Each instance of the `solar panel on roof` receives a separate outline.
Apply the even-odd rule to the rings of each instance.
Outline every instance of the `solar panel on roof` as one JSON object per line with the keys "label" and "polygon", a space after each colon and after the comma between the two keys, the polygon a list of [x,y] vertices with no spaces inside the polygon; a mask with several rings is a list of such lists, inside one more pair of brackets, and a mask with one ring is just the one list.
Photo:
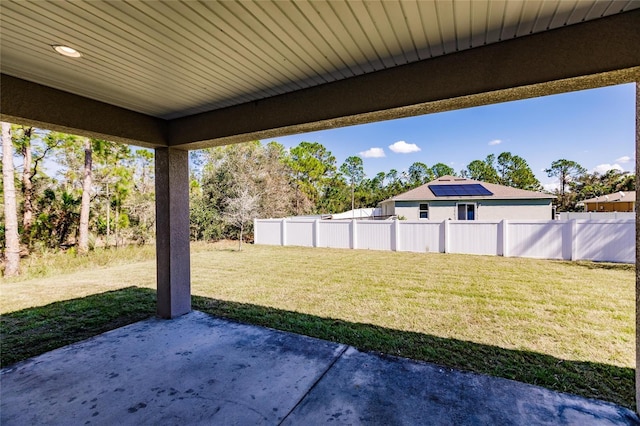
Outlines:
{"label": "solar panel on roof", "polygon": [[488,196],[494,194],[480,184],[447,184],[445,185],[429,185],[429,188],[436,197],[455,196]]}

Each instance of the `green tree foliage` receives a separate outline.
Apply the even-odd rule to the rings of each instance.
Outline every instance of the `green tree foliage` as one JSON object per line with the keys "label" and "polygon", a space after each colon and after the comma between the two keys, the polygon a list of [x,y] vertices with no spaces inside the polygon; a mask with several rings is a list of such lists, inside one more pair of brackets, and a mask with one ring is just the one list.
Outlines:
{"label": "green tree foliage", "polygon": [[456,174],[453,168],[443,163],[435,163],[431,168],[434,178],[437,178],[448,175],[455,176]]}
{"label": "green tree foliage", "polygon": [[[234,237],[241,231],[250,233],[252,226],[248,221],[254,217],[272,218],[283,217],[293,214],[297,209],[301,211],[310,211],[312,207],[305,195],[295,190],[287,160],[283,156],[285,152],[281,145],[273,143],[265,146],[256,141],[251,143],[212,148],[198,152],[201,169],[192,174],[191,195],[191,236],[195,239],[216,239]],[[231,217],[242,217],[243,221],[228,219]],[[245,202],[251,198],[251,203]],[[249,216],[244,215],[248,210]]]}
{"label": "green tree foliage", "polygon": [[490,154],[484,160],[475,160],[468,164],[464,174],[467,177],[471,179],[496,184],[500,184],[500,180],[495,165],[495,154]]}
{"label": "green tree foliage", "polygon": [[421,162],[414,162],[408,169],[408,188],[414,188],[429,182],[435,178],[435,175],[432,169],[431,169],[425,164]]}
{"label": "green tree foliage", "polygon": [[10,123],[2,122],[2,137],[3,189],[4,230],[5,243],[3,252],[4,264],[4,275],[8,277],[19,275],[20,271],[20,250],[17,209],[17,201],[15,185],[15,177],[13,160],[14,150]]}
{"label": "green tree foliage", "polygon": [[497,159],[497,168],[500,184],[516,188],[527,190],[538,191],[542,188],[540,183],[526,161],[521,156],[513,155],[509,152],[502,152]]}
{"label": "green tree foliage", "polygon": [[[568,183],[568,188],[565,194],[566,204],[566,211],[580,210],[577,205],[580,201],[622,191],[636,191],[635,175],[617,170],[610,170],[603,174],[596,172],[591,173],[585,172],[572,178]],[[560,191],[558,191],[558,205],[560,202]]]}
{"label": "green tree foliage", "polygon": [[356,187],[359,187],[361,185],[365,175],[364,170],[363,162],[361,158],[356,156],[349,156],[345,161],[340,167],[340,172],[345,175],[350,184],[351,192],[351,210],[355,209],[355,195]]}
{"label": "green tree foliage", "polygon": [[575,209],[576,193],[569,194],[567,191],[570,183],[574,180],[582,176],[587,171],[580,165],[574,161],[564,159],[560,159],[552,162],[551,167],[545,170],[545,171],[549,177],[557,177],[559,181],[559,188],[557,192],[557,206],[559,211],[569,211]]}
{"label": "green tree foliage", "polygon": [[[291,149],[289,155],[286,159],[286,163],[291,171],[293,179],[297,192],[303,193],[310,201],[312,206],[317,206],[319,201],[323,196],[329,182],[335,174],[336,170],[336,161],[334,156],[322,145],[316,142],[302,142],[297,146]],[[295,213],[300,214],[304,212],[298,205]]]}

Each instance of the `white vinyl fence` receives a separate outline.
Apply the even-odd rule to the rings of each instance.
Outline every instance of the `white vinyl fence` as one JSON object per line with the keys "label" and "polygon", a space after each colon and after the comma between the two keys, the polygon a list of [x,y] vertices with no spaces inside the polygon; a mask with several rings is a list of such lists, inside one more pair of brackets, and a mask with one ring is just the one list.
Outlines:
{"label": "white vinyl fence", "polygon": [[350,221],[291,219],[257,219],[254,223],[254,239],[256,244],[400,251],[457,253],[569,260],[587,260],[629,263],[635,263],[635,220],[579,220],[519,221],[513,220],[491,221],[448,221],[440,222],[418,221]]}
{"label": "white vinyl fence", "polygon": [[562,212],[557,214],[560,220],[583,219],[594,219],[598,220],[602,219],[613,220],[635,220],[635,212]]}

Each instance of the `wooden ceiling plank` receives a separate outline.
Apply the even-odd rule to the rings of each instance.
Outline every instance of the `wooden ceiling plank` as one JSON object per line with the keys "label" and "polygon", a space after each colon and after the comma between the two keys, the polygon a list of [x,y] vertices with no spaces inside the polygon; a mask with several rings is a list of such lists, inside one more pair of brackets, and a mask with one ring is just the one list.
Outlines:
{"label": "wooden ceiling plank", "polygon": [[243,51],[248,55],[252,55],[259,64],[269,81],[271,86],[277,93],[281,94],[291,90],[297,90],[303,88],[298,83],[287,79],[287,73],[291,74],[291,71],[280,66],[278,59],[274,56],[268,43],[252,28],[237,15],[242,15],[242,10],[238,10],[234,2],[204,2],[200,4],[204,7],[205,13],[215,20],[216,24],[235,44],[235,50],[239,51]]}
{"label": "wooden ceiling plank", "polygon": [[[174,52],[162,45],[155,43],[138,32],[132,34],[135,44],[125,38],[126,32],[121,33],[112,29],[114,28],[104,29],[95,25],[94,29],[95,33],[91,40],[96,43],[94,50],[96,55],[105,55],[102,59],[109,61],[117,60],[135,66],[140,63],[140,69],[144,70],[144,79],[157,78],[159,69],[163,70],[162,76],[170,81],[163,88],[169,87],[184,86],[184,90],[201,91],[202,80],[198,83],[196,76],[201,74],[197,67],[191,67],[185,68],[184,63]],[[97,13],[96,18],[107,19],[113,11],[106,12],[95,8],[100,3],[94,2],[79,2],[73,3],[74,7],[81,7],[94,8],[86,13]],[[222,95],[231,96],[232,90],[226,87],[221,90]],[[223,72],[217,75],[225,83],[230,82]],[[210,72],[207,78],[211,79],[216,75]],[[187,73],[192,78],[187,78]],[[140,84],[145,84],[141,79]]]}
{"label": "wooden ceiling plank", "polygon": [[439,56],[444,54],[444,48],[442,40],[442,36],[438,22],[436,5],[434,0],[431,0],[418,3],[422,23],[426,38],[429,43],[431,53],[431,57]]}
{"label": "wooden ceiling plank", "polygon": [[227,71],[233,80],[241,80],[250,92],[258,92],[270,96],[276,94],[268,89],[269,80],[263,77],[265,73],[259,62],[254,60],[253,56],[237,50],[228,43],[228,37],[217,28],[215,24],[206,18],[204,13],[197,13],[199,3],[193,2],[185,3],[183,7],[177,8],[180,4],[172,2],[163,3],[175,13],[181,13],[190,23],[190,31],[193,37],[204,42],[204,48],[212,57],[217,69]]}
{"label": "wooden ceiling plank", "polygon": [[431,57],[431,52],[429,40],[427,39],[421,18],[419,6],[419,2],[415,1],[402,1],[400,4],[406,23],[407,29],[410,35],[412,48],[416,52],[417,60],[427,59]]}
{"label": "wooden ceiling plank", "polygon": [[588,20],[599,18],[603,16],[609,7],[612,2],[600,1],[593,1],[590,9],[587,13],[586,18]]}
{"label": "wooden ceiling plank", "polygon": [[[124,63],[120,66],[116,64],[96,58],[89,54],[79,60],[65,58],[55,53],[49,46],[50,39],[45,36],[41,39],[37,38],[38,29],[33,29],[35,38],[30,42],[12,38],[18,33],[10,33],[3,37],[3,43],[11,43],[12,49],[4,49],[3,68],[12,67],[14,75],[27,71],[33,80],[46,79],[51,82],[50,75],[65,76],[56,80],[60,83],[55,87],[66,90],[71,90],[75,87],[84,87],[84,90],[94,90],[96,86],[110,83],[114,84],[107,92],[111,99],[118,99],[118,104],[126,103],[131,106],[134,99],[139,99],[138,105],[143,105],[150,102],[144,102],[140,99],[151,99],[164,88],[156,78],[141,78],[137,75],[132,75],[132,67]],[[21,67],[13,67],[12,56],[20,56]],[[184,89],[178,93],[178,100],[182,97],[183,102],[188,103],[190,98],[181,94]],[[39,58],[46,58],[47,68],[40,66]],[[117,98],[117,88],[123,89],[121,98]],[[13,21],[19,23],[20,16]],[[72,60],[73,66],[68,66]],[[72,87],[68,82],[74,82]]]}
{"label": "wooden ceiling plank", "polygon": [[359,63],[360,67],[364,73],[370,72],[384,68],[383,63],[367,35],[364,31],[359,21],[359,17],[354,13],[351,7],[351,2],[339,1],[329,3],[334,15],[340,20],[347,33],[353,48],[358,51],[351,53]]}
{"label": "wooden ceiling plank", "polygon": [[485,37],[485,44],[490,44],[498,42],[501,40],[502,28],[504,24],[506,4],[506,0],[495,0],[488,3],[487,31]]}
{"label": "wooden ceiling plank", "polygon": [[505,7],[504,22],[500,38],[502,40],[506,40],[517,37],[517,31],[520,19],[522,15],[522,10],[525,2],[507,2]]}
{"label": "wooden ceiling plank", "polygon": [[[306,62],[317,76],[321,82],[335,81],[335,77],[332,74],[334,66],[328,59],[323,56],[321,51],[311,40],[307,35],[310,30],[309,26],[305,26],[306,18],[301,15],[298,9],[293,6],[290,2],[281,1],[272,3],[272,7],[264,7],[266,3],[258,3],[262,8],[264,13],[268,15],[273,23],[274,31],[278,32],[279,37],[283,38],[288,45],[295,46],[299,56],[304,57]],[[281,23],[286,22],[286,27]]]}
{"label": "wooden ceiling plank", "polygon": [[350,53],[345,44],[349,43],[350,37],[340,22],[330,22],[331,17],[336,17],[330,6],[323,2],[311,3],[313,2],[295,2],[295,6],[305,17],[310,26],[314,29],[315,38],[326,45],[323,51],[328,59],[336,65],[336,71],[346,76],[351,76],[363,74],[364,70],[357,59],[358,52]]}
{"label": "wooden ceiling plank", "polygon": [[[274,4],[267,2],[243,2],[242,5],[255,19],[259,24],[259,28],[268,36],[263,36],[269,43],[272,49],[276,51],[279,58],[286,63],[294,64],[295,70],[290,78],[300,81],[303,87],[308,87],[312,85],[321,84],[327,82],[317,70],[322,67],[315,59],[307,54],[299,45],[297,39],[287,33],[293,29],[295,32],[295,27],[287,17],[281,14]],[[271,17],[271,13],[278,15],[276,19]]]}
{"label": "wooden ceiling plank", "polygon": [[485,41],[485,35],[487,30],[487,26],[489,9],[489,2],[471,2],[471,38],[470,43],[471,47],[478,47],[484,45]]}
{"label": "wooden ceiling plank", "polygon": [[391,52],[386,45],[380,34],[376,28],[376,24],[373,19],[369,11],[366,7],[366,2],[361,0],[357,0],[349,3],[351,9],[358,20],[363,31],[376,52],[376,56],[382,61],[384,68],[386,68],[394,66],[394,61]]}
{"label": "wooden ceiling plank", "polygon": [[396,41],[399,49],[402,54],[397,56],[403,59],[404,63],[408,63],[418,61],[419,57],[412,34],[408,25],[408,19],[405,13],[402,5],[403,1],[388,1],[381,3],[384,9],[389,23],[391,33]]}
{"label": "wooden ceiling plank", "polygon": [[164,2],[110,2],[109,4],[130,16],[138,23],[138,27],[148,39],[152,45],[165,47],[173,55],[182,61],[183,73],[192,73],[193,77],[197,79],[200,86],[211,85],[211,82],[217,82],[215,89],[222,91],[229,87],[239,86],[243,78],[240,73],[231,72],[223,54],[216,56],[214,61],[209,60],[206,54],[211,54],[206,43],[200,38],[193,36],[190,29],[182,25],[182,21],[176,18],[179,16],[174,14],[175,24],[169,27],[163,27],[160,23],[164,22],[167,18],[160,13],[158,9],[164,6]]}
{"label": "wooden ceiling plank", "polygon": [[572,12],[576,6],[578,0],[558,0],[556,9],[550,23],[549,28],[555,28],[565,26]]}
{"label": "wooden ceiling plank", "polygon": [[454,21],[456,40],[456,51],[464,50],[471,48],[471,43],[472,31],[471,27],[472,21],[471,6],[471,2],[467,1],[459,1],[453,3]]}
{"label": "wooden ceiling plank", "polygon": [[457,44],[457,36],[454,22],[455,18],[454,9],[454,4],[453,0],[438,0],[436,3],[436,13],[442,38],[443,50],[444,54],[456,52],[458,47]]}
{"label": "wooden ceiling plank", "polygon": [[516,33],[517,36],[524,36],[533,33],[535,24],[541,8],[543,1],[529,1],[524,4],[522,8]]}

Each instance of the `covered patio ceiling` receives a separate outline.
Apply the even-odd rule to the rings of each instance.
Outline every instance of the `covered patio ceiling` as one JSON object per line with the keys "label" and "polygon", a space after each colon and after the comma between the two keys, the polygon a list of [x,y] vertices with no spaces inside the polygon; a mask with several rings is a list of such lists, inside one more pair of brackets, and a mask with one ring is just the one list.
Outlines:
{"label": "covered patio ceiling", "polygon": [[[0,17],[2,113],[4,119],[152,147],[171,146],[190,149],[482,104],[636,80],[640,37],[640,2],[629,0],[497,0],[237,1],[82,1],[66,2],[2,0]],[[65,58],[54,51],[52,45],[66,45],[81,51],[81,58]]]}

